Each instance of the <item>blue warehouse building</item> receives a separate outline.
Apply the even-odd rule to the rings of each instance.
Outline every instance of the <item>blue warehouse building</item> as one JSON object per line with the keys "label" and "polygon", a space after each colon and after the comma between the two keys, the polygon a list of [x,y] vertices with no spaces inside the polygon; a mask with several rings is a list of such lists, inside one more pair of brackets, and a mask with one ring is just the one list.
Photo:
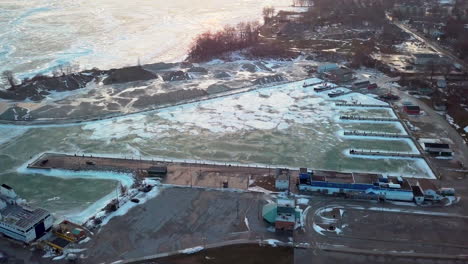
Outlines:
{"label": "blue warehouse building", "polygon": [[335,195],[339,194],[354,197],[373,199],[409,201],[414,201],[413,189],[407,180],[401,177],[385,176],[380,174],[360,173],[344,173],[332,171],[321,171],[317,170],[309,171],[302,169],[299,175],[298,189],[301,191],[311,191]]}

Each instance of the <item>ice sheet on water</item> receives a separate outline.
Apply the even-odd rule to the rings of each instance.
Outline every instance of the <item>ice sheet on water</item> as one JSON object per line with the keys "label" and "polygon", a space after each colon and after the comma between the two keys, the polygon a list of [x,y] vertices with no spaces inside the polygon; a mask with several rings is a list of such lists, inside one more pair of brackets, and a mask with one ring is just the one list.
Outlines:
{"label": "ice sheet on water", "polygon": [[3,125],[5,126],[0,126],[0,145],[9,142],[18,137],[19,137],[29,130],[25,127],[16,126],[12,125]]}
{"label": "ice sheet on water", "polygon": [[85,179],[101,179],[114,180],[118,181],[125,186],[129,186],[133,184],[133,178],[132,174],[128,173],[117,172],[105,171],[73,171],[58,169],[45,170],[37,169],[33,169],[27,168],[27,164],[24,164],[17,169],[18,173],[27,174],[40,174],[46,176],[58,177],[68,179],[78,178]]}

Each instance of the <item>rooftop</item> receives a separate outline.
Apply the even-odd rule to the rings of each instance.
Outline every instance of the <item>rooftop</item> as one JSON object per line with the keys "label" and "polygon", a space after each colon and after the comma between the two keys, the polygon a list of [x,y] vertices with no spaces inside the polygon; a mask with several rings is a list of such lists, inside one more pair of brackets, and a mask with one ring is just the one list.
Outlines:
{"label": "rooftop", "polygon": [[295,222],[295,215],[293,214],[278,214],[275,220],[276,220],[276,222],[280,221],[285,222]]}
{"label": "rooftop", "polygon": [[290,207],[294,208],[295,204],[293,199],[283,199],[279,198],[278,200],[277,198],[277,205],[280,207]]}
{"label": "rooftop", "polygon": [[434,190],[434,191],[438,190],[437,186],[434,183],[434,182],[428,179],[418,179],[418,184],[421,188],[423,191],[430,190]]}
{"label": "rooftop", "polygon": [[400,183],[398,181],[398,177],[394,176],[388,176],[388,182],[391,183],[396,184],[400,184],[402,190],[412,190],[411,186],[408,180],[404,178],[400,178],[402,179],[402,182]]}
{"label": "rooftop", "polygon": [[424,142],[424,146],[427,148],[445,149],[450,149],[450,148],[449,144],[443,143],[434,143]]}
{"label": "rooftop", "polygon": [[438,54],[434,53],[416,53],[412,55],[418,58],[440,58],[440,56]]}
{"label": "rooftop", "polygon": [[22,230],[27,230],[35,225],[35,224],[49,215],[49,212],[41,208],[33,209],[26,206],[14,205],[7,205],[7,207],[0,211],[0,214],[4,217],[1,221],[18,228]]}
{"label": "rooftop", "polygon": [[[366,173],[344,173],[329,171],[314,171],[314,173],[312,176],[312,181],[323,181],[335,183],[354,184],[369,184],[371,185],[380,181],[378,179],[384,177],[380,174]],[[401,178],[401,184],[398,181],[400,177],[392,176],[387,177],[389,183],[400,184],[402,190],[411,190],[411,187],[407,179]]]}
{"label": "rooftop", "polygon": [[353,175],[355,183],[366,184],[372,184],[378,181],[379,178],[381,178],[381,176],[380,174],[362,173],[353,173]]}
{"label": "rooftop", "polygon": [[330,171],[325,171],[315,170],[312,176],[312,180],[315,181],[324,181],[340,183],[354,183],[354,180],[352,176],[352,173],[345,173]]}

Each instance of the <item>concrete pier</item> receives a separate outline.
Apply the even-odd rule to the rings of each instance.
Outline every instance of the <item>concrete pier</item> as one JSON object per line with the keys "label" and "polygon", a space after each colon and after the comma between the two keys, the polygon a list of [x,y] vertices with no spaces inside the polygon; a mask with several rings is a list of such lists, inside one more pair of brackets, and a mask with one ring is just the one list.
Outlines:
{"label": "concrete pier", "polygon": [[390,105],[386,105],[370,104],[364,104],[346,103],[337,103],[334,105],[344,107],[364,107],[381,108],[391,108],[391,106]]}
{"label": "concrete pier", "polygon": [[361,136],[376,137],[395,138],[410,138],[410,136],[409,135],[393,133],[385,133],[373,132],[355,131],[344,131],[344,135],[347,136]]}
{"label": "concrete pier", "polygon": [[391,157],[397,157],[416,158],[422,158],[424,157],[420,154],[407,153],[395,152],[372,151],[359,150],[350,149],[349,154],[354,155],[376,156]]}
{"label": "concrete pier", "polygon": [[[223,163],[217,163],[205,161],[188,161],[164,159],[154,160],[149,159],[133,158],[98,157],[90,155],[73,155],[54,153],[45,153],[32,162],[27,167],[30,169],[38,169],[46,171],[53,169],[76,171],[106,171],[132,173],[136,178],[152,177],[146,172],[152,167],[163,167],[167,168],[167,173],[161,177],[164,184],[205,188],[214,188],[218,189],[226,188],[225,184],[227,183],[227,188],[243,190],[247,190],[251,187],[260,187],[271,191],[275,191],[275,166],[246,165]],[[296,187],[293,181],[298,177],[299,169],[291,169],[291,191],[294,192]],[[251,180],[256,183],[250,184]]]}
{"label": "concrete pier", "polygon": [[370,121],[377,121],[386,122],[390,121],[399,122],[399,119],[395,118],[376,117],[365,117],[349,115],[343,115],[339,117],[342,120],[351,120]]}

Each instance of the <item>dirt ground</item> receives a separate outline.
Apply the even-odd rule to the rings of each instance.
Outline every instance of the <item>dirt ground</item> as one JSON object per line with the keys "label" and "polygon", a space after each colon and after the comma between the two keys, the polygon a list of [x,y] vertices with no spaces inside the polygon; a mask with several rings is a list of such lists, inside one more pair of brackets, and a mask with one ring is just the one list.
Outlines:
{"label": "dirt ground", "polygon": [[82,246],[89,249],[85,252],[85,260],[90,263],[112,262],[123,259],[137,259],[145,256],[174,251],[226,241],[241,239],[252,239],[283,238],[267,230],[268,224],[264,222],[261,215],[262,205],[266,203],[264,194],[256,193],[240,193],[228,191],[210,191],[201,189],[185,188],[169,188],[163,190],[156,198],[136,207],[124,216],[114,218],[97,233],[89,243]]}
{"label": "dirt ground", "polygon": [[195,254],[189,255],[184,254],[180,255],[157,259],[157,260],[141,262],[133,262],[136,264],[163,264],[167,263],[176,264],[205,264],[209,263],[216,264],[236,264],[240,263],[247,264],[269,264],[273,263],[278,264],[290,264],[294,263],[294,249],[289,247],[276,247],[252,245],[236,245],[232,246],[229,246],[206,250]]}

